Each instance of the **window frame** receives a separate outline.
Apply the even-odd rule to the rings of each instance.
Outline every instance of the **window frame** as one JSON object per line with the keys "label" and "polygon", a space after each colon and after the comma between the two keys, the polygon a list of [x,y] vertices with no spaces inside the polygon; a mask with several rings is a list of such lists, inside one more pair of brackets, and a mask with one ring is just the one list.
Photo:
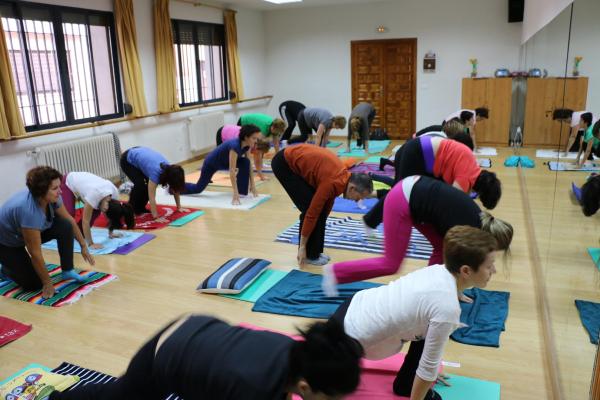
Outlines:
{"label": "window frame", "polygon": [[[113,12],[57,5],[16,0],[0,0],[0,5],[10,6],[18,22],[20,39],[23,45],[22,51],[27,78],[27,89],[31,91],[31,106],[36,124],[25,126],[26,133],[31,133],[39,131],[119,118],[124,117],[124,100],[116,32]],[[81,14],[86,20],[85,28],[89,39],[90,37],[90,15],[96,15],[107,19],[108,23],[107,28],[110,36],[106,38],[110,54],[112,69],[111,74],[113,78],[116,112],[114,113],[79,119],[75,118],[73,98],[71,92],[71,85],[68,67],[69,63],[66,51],[62,13],[68,13]],[[25,31],[21,6],[45,10],[49,12],[54,33],[59,81],[64,109],[65,121],[41,124],[37,106],[36,92],[33,82],[35,78]],[[93,63],[94,58],[90,39],[88,46],[92,67],[90,72],[94,94],[94,107],[99,115],[99,102],[95,67]]]}
{"label": "window frame", "polygon": [[[174,46],[180,46],[182,43],[178,43],[180,36],[179,23],[190,24],[194,26],[193,32],[194,50],[196,70],[196,89],[198,92],[198,101],[194,102],[183,102],[178,103],[180,107],[187,107],[214,103],[218,102],[229,101],[230,97],[227,64],[227,51],[226,34],[224,24],[211,23],[202,21],[175,19],[171,19],[171,25],[173,33]],[[198,38],[198,33],[197,26],[220,27],[223,31],[222,60],[221,71],[224,97],[208,100],[204,100],[202,94],[202,81],[198,46],[200,46]],[[179,89],[177,95],[179,99],[183,101],[185,98],[184,94],[182,57],[181,50],[177,50],[175,62],[180,73],[176,78],[179,82]],[[214,73],[215,64],[212,60],[212,51],[210,56],[211,60],[209,68],[213,77]]]}

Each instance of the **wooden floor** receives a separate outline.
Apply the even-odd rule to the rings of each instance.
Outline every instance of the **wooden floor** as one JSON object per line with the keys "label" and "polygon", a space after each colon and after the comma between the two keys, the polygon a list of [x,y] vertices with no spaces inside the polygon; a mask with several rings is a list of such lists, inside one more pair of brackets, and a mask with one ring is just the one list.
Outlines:
{"label": "wooden floor", "polygon": [[[33,325],[33,331],[23,338],[0,349],[0,380],[33,361],[52,367],[67,361],[115,375],[122,373],[138,347],[164,324],[181,314],[189,312],[213,314],[234,323],[247,322],[288,332],[311,321],[306,319],[251,312],[251,304],[211,295],[199,295],[194,288],[218,266],[231,257],[261,257],[271,260],[276,268],[289,269],[295,264],[296,246],[273,242],[278,233],[296,221],[298,213],[277,181],[271,175],[271,180],[259,187],[259,192],[272,194],[272,199],[251,211],[234,211],[207,209],[205,215],[183,227],[170,227],[156,232],[156,239],[127,256],[97,256],[95,270],[116,274],[120,279],[103,287],[74,304],[60,308],[48,308],[0,298],[0,314]],[[536,302],[535,277],[531,254],[538,248],[551,316],[555,349],[558,355],[564,399],[587,399],[595,350],[581,324],[573,300],[578,299],[600,301],[598,273],[586,252],[586,247],[598,245],[600,230],[595,218],[586,218],[571,201],[568,191],[572,180],[582,183],[587,173],[550,172],[541,159],[534,158],[534,149],[521,151],[535,159],[537,168],[521,171],[503,166],[503,160],[513,152],[509,149],[499,149],[499,157],[492,157],[492,170],[497,172],[503,183],[503,198],[493,214],[512,223],[515,231],[511,257],[505,268],[499,261],[499,271],[487,288],[511,292],[509,317],[498,349],[463,345],[450,341],[443,356],[446,361],[460,362],[460,368],[448,368],[447,372],[501,382],[503,399],[551,399],[547,351],[543,340],[541,315]],[[335,261],[364,257],[368,254],[338,250],[327,250]],[[425,261],[407,259],[402,268],[402,275],[424,265]],[[47,251],[45,255],[47,262],[58,262],[57,253]],[[532,221],[536,240],[529,240],[526,228]],[[76,254],[76,266],[85,267],[80,256]],[[186,171],[193,171],[199,163],[186,165]],[[390,281],[389,277],[377,281]]]}

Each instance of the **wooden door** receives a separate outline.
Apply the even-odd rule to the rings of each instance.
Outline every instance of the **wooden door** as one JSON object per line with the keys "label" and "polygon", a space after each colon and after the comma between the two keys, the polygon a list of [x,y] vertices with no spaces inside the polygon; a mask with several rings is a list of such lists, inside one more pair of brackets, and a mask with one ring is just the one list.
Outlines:
{"label": "wooden door", "polygon": [[369,102],[373,104],[377,113],[373,128],[381,127],[386,130],[391,138],[398,139],[407,139],[416,131],[416,39],[392,39],[390,40],[364,41],[355,41],[351,43],[352,57],[352,107],[361,102]]}
{"label": "wooden door", "polygon": [[552,119],[553,111],[558,108],[569,108],[577,111],[585,109],[587,96],[587,78],[561,78],[528,78],[527,83],[524,135],[524,145],[557,148],[565,144],[568,138],[570,128],[568,124],[562,124]]}

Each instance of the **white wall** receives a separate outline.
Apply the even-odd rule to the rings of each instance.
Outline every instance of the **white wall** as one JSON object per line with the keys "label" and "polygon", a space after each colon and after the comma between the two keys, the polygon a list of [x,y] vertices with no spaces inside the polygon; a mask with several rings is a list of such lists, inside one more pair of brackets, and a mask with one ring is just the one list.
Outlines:
{"label": "white wall", "polygon": [[[136,145],[149,146],[164,154],[166,158],[172,162],[180,162],[196,156],[189,149],[186,120],[190,116],[217,110],[225,111],[225,123],[235,123],[242,112],[264,112],[267,104],[264,100],[232,106],[213,107],[203,110],[195,110],[86,129],[9,142],[0,142],[0,171],[3,171],[0,189],[0,203],[4,201],[15,191],[24,186],[25,172],[34,166],[34,161],[26,155],[27,151],[43,145],[71,140],[105,132],[117,132],[123,149]],[[264,35],[262,13],[248,10],[240,10],[237,15],[240,59],[242,66],[242,73],[245,78],[245,98],[261,96],[267,94],[264,85]],[[153,19],[152,0],[134,0],[134,6],[139,52],[149,113],[157,110],[155,63],[153,37]],[[171,2],[171,18],[222,23],[222,13],[216,9]],[[47,3],[109,11],[113,9],[111,0],[43,0]]]}
{"label": "white wall", "polygon": [[580,75],[589,77],[587,104],[587,109],[600,115],[600,54],[599,50],[600,34],[600,26],[597,20],[600,15],[600,0],[576,0],[574,3],[570,45],[568,50],[571,7],[567,8],[545,27],[530,39],[524,46],[524,61],[526,68],[535,67],[548,70],[549,76],[564,76],[565,70],[565,62],[567,62],[567,76],[572,76],[573,62],[575,56],[583,56],[583,60],[580,65]]}
{"label": "white wall", "polygon": [[[469,57],[479,59],[479,75],[490,76],[499,67],[518,68],[521,23],[508,24],[508,8],[506,0],[464,0],[442,1],[435,0],[403,1],[394,0],[379,3],[273,11],[265,12],[265,31],[267,55],[266,87],[275,97],[268,108],[274,113],[279,103],[288,99],[298,100],[307,105],[324,107],[336,114],[348,115],[351,109],[351,69],[350,44],[351,40],[402,38],[417,38],[418,55],[417,66],[417,128],[438,122],[461,106],[461,79],[470,73]],[[423,56],[430,50],[437,54],[437,70],[434,74],[422,72]],[[388,33],[378,34],[375,28],[380,25],[388,27]]]}

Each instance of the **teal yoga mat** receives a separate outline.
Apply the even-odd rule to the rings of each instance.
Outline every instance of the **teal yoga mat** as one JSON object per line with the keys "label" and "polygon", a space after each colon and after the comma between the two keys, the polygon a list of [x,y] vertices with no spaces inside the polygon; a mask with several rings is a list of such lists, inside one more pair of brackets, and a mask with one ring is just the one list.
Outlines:
{"label": "teal yoga mat", "polygon": [[383,140],[379,141],[369,141],[369,149],[368,154],[361,148],[357,148],[356,142],[352,142],[350,152],[346,152],[345,148],[338,151],[339,156],[364,157],[370,154],[374,154],[383,152],[388,146],[392,142],[389,140]]}
{"label": "teal yoga mat", "polygon": [[600,269],[600,248],[587,248],[588,252],[592,259],[595,265]]}
{"label": "teal yoga mat", "polygon": [[221,294],[221,296],[239,300],[254,303],[266,292],[287,275],[290,272],[280,270],[270,269],[266,269],[262,274],[251,283],[248,287],[238,294]]}
{"label": "teal yoga mat", "polygon": [[174,221],[169,224],[169,226],[178,227],[180,227],[201,216],[206,212],[203,211],[196,211],[194,212],[189,214]]}
{"label": "teal yoga mat", "polygon": [[449,376],[448,383],[452,386],[445,386],[442,384],[436,384],[435,389],[444,400],[461,400],[470,399],[493,400],[500,400],[500,384],[496,382],[482,380],[450,374],[447,375]]}
{"label": "teal yoga mat", "polygon": [[334,148],[339,147],[343,143],[334,141],[329,141],[326,146],[329,148]]}
{"label": "teal yoga mat", "polygon": [[381,161],[379,160],[383,157],[377,156],[371,156],[363,161],[363,162],[368,163],[377,163],[377,164]]}

